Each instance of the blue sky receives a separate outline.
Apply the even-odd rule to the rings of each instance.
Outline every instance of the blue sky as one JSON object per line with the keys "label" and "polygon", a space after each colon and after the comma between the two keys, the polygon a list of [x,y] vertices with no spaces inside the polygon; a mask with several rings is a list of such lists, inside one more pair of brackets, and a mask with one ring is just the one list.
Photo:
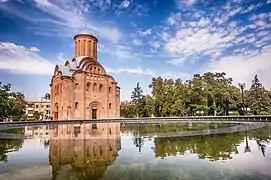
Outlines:
{"label": "blue sky", "polygon": [[188,79],[195,73],[226,71],[229,77],[233,77],[235,85],[240,81],[246,82],[249,87],[256,72],[266,88],[271,88],[271,0],[233,0],[227,1],[211,0],[207,1],[203,0],[0,0],[0,81],[12,83],[13,90],[23,92],[29,98],[42,96],[49,91],[49,84],[55,64],[63,64],[65,60],[71,60],[73,56],[73,37],[88,25],[88,29],[99,39],[98,49],[98,58],[102,65],[106,68],[107,72],[115,77],[121,88],[121,100],[130,99],[131,92],[139,81],[145,93],[150,93],[149,85],[153,77],[175,78]]}

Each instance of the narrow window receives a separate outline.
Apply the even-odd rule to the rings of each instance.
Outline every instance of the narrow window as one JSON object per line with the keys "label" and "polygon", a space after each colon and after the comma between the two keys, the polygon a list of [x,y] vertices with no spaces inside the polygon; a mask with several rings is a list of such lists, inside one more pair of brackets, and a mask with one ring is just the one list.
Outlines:
{"label": "narrow window", "polygon": [[99,92],[103,92],[103,85],[101,83],[99,87]]}
{"label": "narrow window", "polygon": [[111,87],[109,87],[109,93],[111,93]]}
{"label": "narrow window", "polygon": [[90,87],[90,83],[87,83],[86,88],[87,93],[88,92]]}
{"label": "narrow window", "polygon": [[112,107],[112,103],[109,103],[109,109],[113,108]]}
{"label": "narrow window", "polygon": [[76,102],[75,105],[75,109],[79,108],[78,107],[78,102]]}
{"label": "narrow window", "polygon": [[77,82],[75,85],[75,88],[77,91],[79,86]]}
{"label": "narrow window", "polygon": [[97,92],[97,84],[95,82],[93,85],[93,91],[96,92]]}

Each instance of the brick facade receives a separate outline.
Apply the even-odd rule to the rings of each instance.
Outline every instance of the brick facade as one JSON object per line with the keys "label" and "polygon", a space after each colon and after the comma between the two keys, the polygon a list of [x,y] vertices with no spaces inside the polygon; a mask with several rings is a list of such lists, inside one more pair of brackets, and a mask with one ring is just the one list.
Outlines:
{"label": "brick facade", "polygon": [[57,65],[51,80],[50,88],[51,100],[51,112],[53,120],[72,119],[88,119],[111,118],[120,118],[120,89],[117,85],[117,83],[113,77],[107,74],[104,68],[97,60],[97,38],[89,34],[79,34],[74,37],[75,47],[75,57],[70,61],[65,62],[64,66]]}

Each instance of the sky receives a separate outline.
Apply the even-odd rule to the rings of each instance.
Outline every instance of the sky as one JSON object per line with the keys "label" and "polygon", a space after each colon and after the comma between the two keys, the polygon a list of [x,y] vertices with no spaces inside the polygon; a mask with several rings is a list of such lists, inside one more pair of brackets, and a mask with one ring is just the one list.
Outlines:
{"label": "sky", "polygon": [[40,97],[49,91],[49,84],[56,64],[63,64],[66,60],[70,60],[74,57],[73,42],[73,37],[87,27],[89,31],[99,39],[98,46],[98,60],[105,68],[108,74],[113,75],[121,88],[121,100],[129,100],[134,87],[139,81],[144,93],[150,93],[151,89],[147,86],[151,83],[153,77],[159,77],[185,80],[191,78],[194,74],[208,72],[226,72],[227,77],[232,77],[236,86],[241,80],[249,88],[252,80],[256,73],[266,89],[271,89],[271,0],[231,0],[227,1],[217,0],[0,0],[0,81],[4,83],[11,83],[13,91],[23,92],[27,98]]}

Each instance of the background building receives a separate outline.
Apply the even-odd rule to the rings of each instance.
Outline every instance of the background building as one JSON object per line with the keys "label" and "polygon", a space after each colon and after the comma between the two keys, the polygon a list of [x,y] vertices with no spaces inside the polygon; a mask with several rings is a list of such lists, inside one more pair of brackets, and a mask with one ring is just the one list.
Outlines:
{"label": "background building", "polygon": [[63,119],[87,119],[110,118],[118,118],[120,115],[120,89],[117,85],[117,83],[113,77],[107,74],[104,68],[98,61],[97,56],[97,45],[98,41],[96,37],[87,33],[82,33],[74,36],[74,58],[70,61],[66,61],[64,66],[57,65],[51,80],[50,88],[51,108],[52,115],[54,120]]}
{"label": "background building", "polygon": [[[50,119],[51,115],[50,110],[50,100],[49,100],[42,98],[34,98],[32,99],[26,99],[27,104],[26,107],[26,112],[28,119],[38,119],[40,118],[40,114],[43,118],[44,119]],[[38,117],[35,117],[36,116]]]}

